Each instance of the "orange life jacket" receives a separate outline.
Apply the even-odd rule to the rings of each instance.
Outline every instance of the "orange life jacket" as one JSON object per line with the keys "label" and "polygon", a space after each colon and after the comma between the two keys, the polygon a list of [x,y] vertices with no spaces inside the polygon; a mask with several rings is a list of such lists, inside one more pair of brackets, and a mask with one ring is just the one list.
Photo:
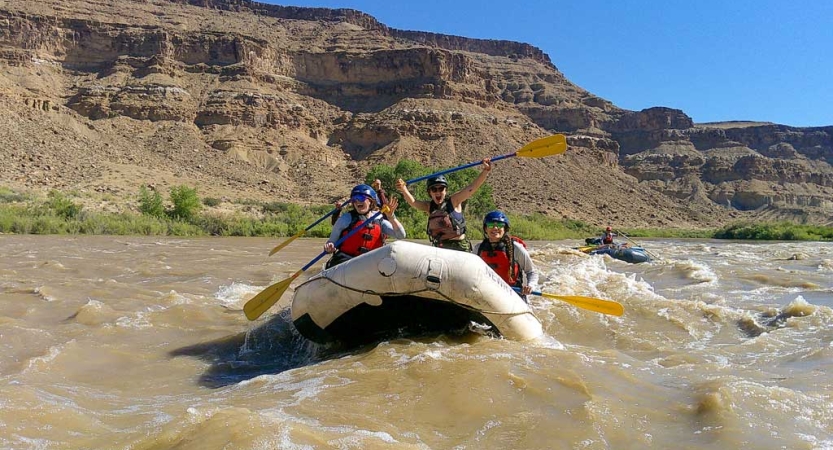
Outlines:
{"label": "orange life jacket", "polygon": [[[351,236],[341,244],[339,251],[351,256],[357,256],[383,246],[387,235],[383,234],[381,224],[371,221],[364,227],[365,229],[357,232]],[[342,231],[340,238],[346,235],[355,228],[361,225],[364,221],[359,219],[359,214],[354,210],[350,211],[352,221],[349,226]]]}

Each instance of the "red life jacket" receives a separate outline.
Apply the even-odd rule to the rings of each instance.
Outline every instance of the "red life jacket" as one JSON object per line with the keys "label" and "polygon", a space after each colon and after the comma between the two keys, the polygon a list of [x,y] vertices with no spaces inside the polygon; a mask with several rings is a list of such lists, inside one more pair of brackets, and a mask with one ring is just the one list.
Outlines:
{"label": "red life jacket", "polygon": [[[380,224],[372,221],[365,225],[365,229],[357,232],[351,236],[341,244],[339,251],[351,256],[357,256],[383,246],[385,242],[386,236],[383,232]],[[350,211],[352,221],[349,226],[342,231],[340,237],[343,237],[362,224],[365,220],[359,220],[359,214],[354,210]]]}
{"label": "red life jacket", "polygon": [[[510,277],[510,263],[508,255],[503,241],[493,245],[487,238],[480,245],[478,251],[478,255],[505,281],[511,286],[515,286],[522,287],[523,283],[520,265],[515,261],[511,262],[514,266],[514,271],[515,277]],[[519,238],[514,236],[510,236],[514,242],[518,242],[526,249],[525,243]]]}

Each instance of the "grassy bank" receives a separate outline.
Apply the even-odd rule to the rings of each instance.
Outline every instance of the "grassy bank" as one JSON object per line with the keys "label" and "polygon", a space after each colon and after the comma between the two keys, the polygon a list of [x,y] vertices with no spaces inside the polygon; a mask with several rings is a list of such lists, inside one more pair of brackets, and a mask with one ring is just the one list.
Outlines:
{"label": "grassy bank", "polygon": [[[71,193],[50,192],[45,199],[0,187],[0,232],[16,234],[64,234],[194,236],[254,236],[287,237],[300,232],[333,209],[332,205],[301,206],[287,203],[262,203],[240,200],[225,203],[213,198],[198,198],[195,190],[180,186],[172,189],[169,201],[162,201],[161,194],[145,191],[138,193],[137,210],[114,213],[86,210]],[[716,230],[648,229],[619,229],[618,233],[631,237],[700,238],[771,240],[804,240],[833,241],[833,227],[782,223],[738,223]],[[549,240],[580,239],[601,234],[600,226],[573,220],[555,220],[539,214],[524,216],[509,214],[513,233],[528,240]],[[411,239],[426,238],[426,215],[403,205],[396,213]],[[474,240],[481,238],[480,227],[482,214],[478,211],[467,215],[470,226],[470,238]],[[303,234],[307,237],[328,237],[331,227],[328,217],[315,227]]]}

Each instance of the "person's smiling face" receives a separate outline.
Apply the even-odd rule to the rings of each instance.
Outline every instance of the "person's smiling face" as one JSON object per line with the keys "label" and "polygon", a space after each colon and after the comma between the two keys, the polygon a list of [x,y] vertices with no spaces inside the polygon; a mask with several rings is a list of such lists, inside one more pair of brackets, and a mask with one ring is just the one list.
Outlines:
{"label": "person's smiling face", "polygon": [[485,227],[485,231],[488,238],[490,242],[495,243],[501,240],[505,233],[505,224],[502,222],[486,222]]}
{"label": "person's smiling face", "polygon": [[371,200],[368,196],[362,195],[356,195],[351,198],[352,204],[354,208],[360,215],[364,215],[368,213],[370,209],[371,204]]}
{"label": "person's smiling face", "polygon": [[442,203],[446,194],[447,190],[446,191],[446,186],[440,184],[429,187],[429,194],[433,201],[437,204]]}

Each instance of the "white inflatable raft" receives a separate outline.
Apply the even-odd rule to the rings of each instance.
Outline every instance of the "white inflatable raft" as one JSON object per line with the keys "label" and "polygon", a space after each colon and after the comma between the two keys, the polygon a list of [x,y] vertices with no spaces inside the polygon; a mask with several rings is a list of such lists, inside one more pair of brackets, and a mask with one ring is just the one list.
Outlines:
{"label": "white inflatable raft", "polygon": [[468,328],[472,322],[488,326],[496,334],[512,340],[529,340],[543,335],[542,326],[523,299],[476,255],[464,252],[442,249],[406,241],[397,241],[319,273],[296,288],[291,308],[292,321],[297,330],[308,339],[320,343],[362,344],[404,335],[421,335],[456,331]]}

